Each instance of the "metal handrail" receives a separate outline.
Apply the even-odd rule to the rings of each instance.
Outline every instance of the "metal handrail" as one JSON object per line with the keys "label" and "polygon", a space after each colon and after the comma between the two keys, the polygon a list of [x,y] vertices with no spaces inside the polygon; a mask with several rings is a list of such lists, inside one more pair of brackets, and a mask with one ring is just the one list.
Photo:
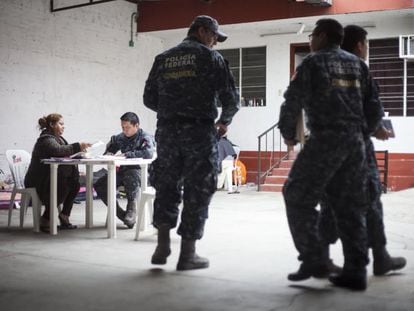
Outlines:
{"label": "metal handrail", "polygon": [[[258,184],[257,190],[260,191],[260,187],[261,183],[263,177],[267,176],[275,167],[279,166],[280,162],[288,156],[287,150],[285,155],[282,156],[282,140],[280,132],[279,135],[279,156],[277,159],[275,156],[276,151],[275,150],[275,134],[277,123],[268,129],[258,136],[258,159],[257,182],[257,186]],[[262,141],[263,137],[265,140],[265,148],[264,152],[266,153],[270,152],[269,163],[266,169],[263,173],[261,172],[262,156]],[[268,151],[268,136],[271,132],[272,139],[271,143],[272,147],[270,151]]]}

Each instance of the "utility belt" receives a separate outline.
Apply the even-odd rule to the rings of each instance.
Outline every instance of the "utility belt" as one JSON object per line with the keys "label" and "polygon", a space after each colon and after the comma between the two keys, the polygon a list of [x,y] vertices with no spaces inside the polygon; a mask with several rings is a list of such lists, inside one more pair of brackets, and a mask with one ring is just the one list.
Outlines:
{"label": "utility belt", "polygon": [[312,125],[310,130],[315,133],[319,132],[326,132],[330,131],[340,133],[348,133],[352,132],[353,133],[358,132],[362,132],[364,131],[364,127],[360,124],[356,123],[349,123],[347,124],[343,124],[339,125],[335,124],[323,125]]}

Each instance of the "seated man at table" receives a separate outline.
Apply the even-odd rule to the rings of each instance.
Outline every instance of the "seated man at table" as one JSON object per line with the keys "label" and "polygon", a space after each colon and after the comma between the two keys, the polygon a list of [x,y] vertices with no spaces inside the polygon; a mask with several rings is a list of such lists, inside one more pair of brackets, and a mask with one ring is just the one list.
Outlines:
{"label": "seated man at table", "polygon": [[[119,155],[129,158],[137,158],[152,159],[154,151],[154,140],[152,136],[142,130],[139,126],[139,118],[134,112],[128,112],[120,117],[121,123],[122,133],[112,136],[106,148],[105,155]],[[116,216],[129,228],[133,228],[136,221],[136,199],[141,183],[141,171],[139,165],[135,166],[122,166],[117,170],[116,177],[116,187],[123,186],[125,190],[127,201],[126,211],[122,209],[118,201],[116,203]],[[107,174],[98,179],[94,185],[97,194],[106,205],[107,203]]]}

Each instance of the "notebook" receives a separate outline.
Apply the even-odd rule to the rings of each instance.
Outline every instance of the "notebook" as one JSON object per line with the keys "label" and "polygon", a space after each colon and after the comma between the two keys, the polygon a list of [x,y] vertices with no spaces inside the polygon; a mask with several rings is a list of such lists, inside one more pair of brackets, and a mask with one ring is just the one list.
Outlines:
{"label": "notebook", "polygon": [[391,138],[395,138],[395,134],[392,123],[390,119],[383,119],[383,125],[386,129],[390,131],[390,133],[389,137]]}

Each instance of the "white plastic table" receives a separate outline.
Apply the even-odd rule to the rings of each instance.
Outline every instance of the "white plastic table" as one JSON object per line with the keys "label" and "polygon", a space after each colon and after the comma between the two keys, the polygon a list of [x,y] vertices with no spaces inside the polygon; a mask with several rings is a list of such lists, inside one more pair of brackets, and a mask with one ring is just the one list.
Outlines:
{"label": "white plastic table", "polygon": [[115,219],[116,213],[116,166],[127,165],[139,165],[141,168],[141,191],[147,190],[148,170],[148,165],[152,163],[153,159],[129,158],[115,157],[89,159],[78,159],[56,158],[46,159],[41,162],[50,165],[50,234],[55,235],[57,234],[58,213],[57,212],[57,174],[59,165],[86,165],[86,208],[85,223],[87,228],[93,228],[93,165],[106,165],[108,172],[108,180],[107,187],[108,199],[107,197],[108,204],[107,208],[108,212],[107,234],[108,238],[116,238],[116,223]]}

